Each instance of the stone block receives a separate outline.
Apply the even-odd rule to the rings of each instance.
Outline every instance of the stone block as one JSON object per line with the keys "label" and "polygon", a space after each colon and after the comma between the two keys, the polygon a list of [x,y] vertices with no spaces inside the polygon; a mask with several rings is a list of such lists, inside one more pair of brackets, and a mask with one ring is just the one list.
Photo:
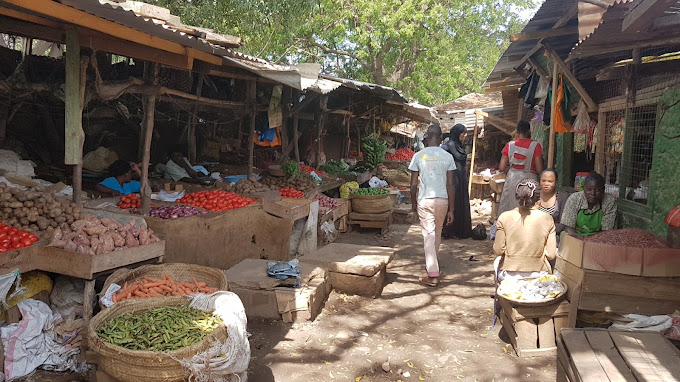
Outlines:
{"label": "stone block", "polygon": [[394,257],[394,248],[337,243],[331,243],[310,254],[304,256],[300,258],[300,262],[317,266],[332,272],[365,276],[371,277],[380,271],[385,269],[387,264],[391,262]]}
{"label": "stone block", "polygon": [[372,276],[365,276],[334,272],[329,272],[330,286],[338,292],[376,298],[380,296],[385,283],[386,269],[384,268]]}

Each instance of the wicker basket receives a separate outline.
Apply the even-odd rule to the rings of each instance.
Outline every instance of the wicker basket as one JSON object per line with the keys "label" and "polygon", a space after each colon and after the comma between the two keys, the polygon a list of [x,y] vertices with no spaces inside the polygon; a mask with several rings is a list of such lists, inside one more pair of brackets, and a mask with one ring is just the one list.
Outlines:
{"label": "wicker basket", "polygon": [[[214,268],[191,264],[177,263],[167,263],[169,264],[150,265],[146,265],[133,269],[122,268],[110,275],[106,280],[102,290],[102,294],[106,292],[111,284],[115,283],[122,286],[126,283],[130,283],[146,277],[157,278],[167,275],[176,281],[192,282],[194,278],[200,282],[205,282],[209,287],[224,291],[228,291],[228,282],[225,273],[221,270]],[[170,297],[160,297],[156,298],[145,298],[145,300],[152,299],[165,299]],[[102,305],[100,300],[100,307],[103,309],[107,308]]]}
{"label": "wicker basket", "polygon": [[380,195],[358,195],[352,192],[351,196],[352,212],[374,214],[390,212],[392,209],[394,204],[389,193]]}
{"label": "wicker basket", "polygon": [[175,382],[186,381],[189,377],[188,373],[176,359],[187,359],[210,348],[217,341],[224,342],[228,337],[226,326],[222,325],[206,336],[204,340],[179,350],[164,352],[130,350],[104,341],[97,335],[97,331],[105,322],[130,312],[142,312],[153,308],[188,304],[189,300],[185,297],[170,297],[166,298],[127,300],[114,305],[110,308],[101,312],[91,320],[88,330],[88,339],[90,348],[100,356],[98,367],[112,377],[122,382]]}

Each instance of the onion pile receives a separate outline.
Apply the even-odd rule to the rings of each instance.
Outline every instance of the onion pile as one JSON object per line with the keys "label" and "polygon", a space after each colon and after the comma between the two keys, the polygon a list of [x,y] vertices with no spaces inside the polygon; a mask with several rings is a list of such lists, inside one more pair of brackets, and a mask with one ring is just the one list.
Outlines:
{"label": "onion pile", "polygon": [[327,207],[333,209],[339,207],[340,205],[336,200],[327,196],[323,194],[317,194],[315,199],[319,201],[319,206],[322,207]]}
{"label": "onion pile", "polygon": [[[207,213],[207,211],[201,210],[195,207],[189,206],[164,206],[160,207],[152,207],[148,216],[152,217],[164,219],[173,219],[198,215]],[[137,214],[141,213],[139,209],[134,209],[131,213]]]}
{"label": "onion pile", "polygon": [[610,230],[601,232],[595,235],[589,236],[583,240],[587,242],[598,243],[628,247],[649,248],[668,248],[669,246],[667,242],[650,232],[636,228],[625,228],[627,229]]}

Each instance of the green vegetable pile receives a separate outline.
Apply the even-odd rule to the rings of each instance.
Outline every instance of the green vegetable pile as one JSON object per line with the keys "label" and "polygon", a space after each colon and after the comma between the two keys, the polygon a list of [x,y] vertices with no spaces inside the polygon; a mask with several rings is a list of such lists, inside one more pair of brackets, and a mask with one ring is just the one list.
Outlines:
{"label": "green vegetable pile", "polygon": [[380,188],[360,188],[353,192],[355,193],[353,194],[365,196],[372,195],[382,195],[387,194],[390,192],[388,190]]}
{"label": "green vegetable pile", "polygon": [[364,155],[364,161],[366,165],[372,169],[376,168],[381,165],[385,161],[385,157],[387,146],[387,142],[377,139],[376,135],[370,135],[362,139],[362,147]]}
{"label": "green vegetable pile", "polygon": [[217,327],[223,324],[222,319],[212,313],[183,306],[167,306],[152,309],[139,313],[127,313],[106,322],[97,332],[98,336],[106,342],[132,350],[163,351],[172,351],[194,344],[202,340]]}
{"label": "green vegetable pile", "polygon": [[356,173],[350,171],[350,165],[342,159],[340,161],[336,161],[332,160],[329,161],[323,165],[321,165],[319,169],[326,172],[331,174],[342,175],[356,175]]}
{"label": "green vegetable pile", "polygon": [[288,162],[282,165],[281,168],[289,178],[295,178],[300,172],[300,164],[294,161],[288,161]]}

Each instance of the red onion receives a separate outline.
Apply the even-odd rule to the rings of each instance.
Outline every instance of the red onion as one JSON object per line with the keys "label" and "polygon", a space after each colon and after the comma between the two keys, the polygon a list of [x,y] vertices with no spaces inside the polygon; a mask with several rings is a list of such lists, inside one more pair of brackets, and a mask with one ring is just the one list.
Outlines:
{"label": "red onion", "polygon": [[[173,219],[198,215],[207,213],[207,211],[199,210],[198,208],[190,206],[181,206],[172,206],[152,207],[150,211],[149,216],[163,219]],[[140,214],[140,210],[136,209],[131,211],[132,213],[136,214]]]}

